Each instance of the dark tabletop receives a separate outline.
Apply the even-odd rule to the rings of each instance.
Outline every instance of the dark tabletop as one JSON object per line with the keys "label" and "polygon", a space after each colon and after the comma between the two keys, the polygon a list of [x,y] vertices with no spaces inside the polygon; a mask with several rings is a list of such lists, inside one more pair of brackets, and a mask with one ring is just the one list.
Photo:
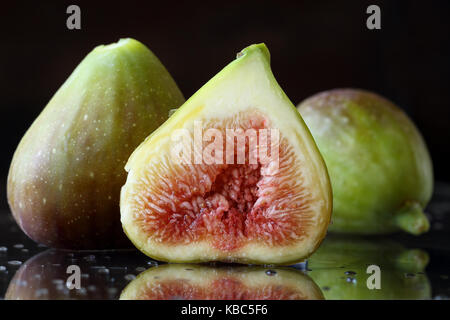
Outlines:
{"label": "dark tabletop", "polygon": [[[128,283],[134,280],[139,273],[162,264],[153,260],[136,250],[104,251],[64,251],[54,250],[38,244],[29,239],[20,229],[9,212],[0,212],[0,298],[4,299],[8,289],[7,298],[24,299],[118,299],[122,291]],[[388,294],[380,297],[385,299],[396,298],[448,299],[450,295],[450,184],[437,183],[433,197],[426,210],[431,222],[431,231],[419,237],[402,234],[391,235],[387,239],[408,248],[419,249],[428,255],[429,261],[425,269],[414,272],[405,272],[405,279],[415,276],[424,278],[418,290],[422,290],[425,282],[429,292],[424,295],[393,296]],[[81,270],[82,287],[77,290],[69,290],[66,286],[66,279],[71,275],[66,272],[69,265],[78,265]],[[345,295],[349,286],[354,285],[345,274],[347,268],[342,270],[342,275],[335,279],[341,289],[339,297],[353,299],[359,296]],[[314,280],[321,278],[315,277],[313,265],[305,270],[305,265],[297,265],[289,268],[300,269]],[[318,284],[324,292],[331,289],[327,286]],[[399,286],[407,280],[402,279],[403,282],[393,282],[393,286]],[[372,241],[377,242],[381,238],[375,237]],[[340,267],[330,265],[330,270]],[[390,287],[383,290],[395,290]],[[328,272],[322,268],[321,272]],[[330,278],[333,273],[329,272]],[[223,267],[216,264],[214,266]]]}

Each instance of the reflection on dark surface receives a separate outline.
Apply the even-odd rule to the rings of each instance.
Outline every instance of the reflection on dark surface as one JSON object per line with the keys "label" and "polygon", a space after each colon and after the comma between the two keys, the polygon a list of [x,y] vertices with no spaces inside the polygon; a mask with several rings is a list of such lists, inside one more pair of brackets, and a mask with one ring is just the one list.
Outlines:
{"label": "reflection on dark surface", "polygon": [[[427,209],[431,223],[431,231],[418,237],[403,234],[393,235],[389,237],[360,238],[329,235],[317,251],[308,261],[307,275],[315,282],[326,299],[449,299],[450,293],[450,184],[436,184],[435,194]],[[132,288],[145,280],[134,280],[137,275],[150,268],[141,277],[162,272],[168,276],[180,265],[153,268],[157,263],[136,250],[121,251],[74,252],[50,250],[32,241],[20,230],[8,211],[0,214],[0,299],[118,299],[125,287]],[[80,290],[68,290],[64,285],[70,275],[66,273],[67,267],[74,264],[79,265],[82,274]],[[366,270],[368,264],[377,264],[381,270],[381,290],[369,290],[366,285],[369,275]],[[281,272],[272,277],[265,273],[270,268],[262,268],[263,273],[252,267],[242,267],[243,274],[254,275],[255,279],[261,279],[273,281],[283,280],[285,273]],[[291,280],[291,269],[301,279],[308,279],[298,265],[283,269]],[[176,277],[192,278],[192,282],[198,281],[196,270],[180,270]],[[210,267],[203,274],[221,274],[229,268],[236,270],[241,267]],[[127,286],[132,280],[134,285]]]}
{"label": "reflection on dark surface", "polygon": [[[329,235],[319,249],[309,260],[308,266],[312,270],[308,273],[322,289],[326,299],[431,299],[431,285],[424,271],[429,261],[429,255],[422,249],[407,249],[397,242],[380,238],[369,238]],[[367,267],[374,264],[380,268],[380,289],[373,288],[369,289],[367,282],[374,271],[367,271]]]}
{"label": "reflection on dark surface", "polygon": [[240,266],[220,266],[177,264],[165,264],[167,265],[153,267],[140,275],[128,285],[122,293],[120,298],[126,300],[180,300],[304,300],[310,300],[323,299],[322,292],[312,280],[301,271],[291,268],[272,268]]}
{"label": "reflection on dark surface", "polygon": [[[153,261],[147,261],[147,264],[137,252],[128,250],[111,252],[106,251],[100,252],[74,252],[54,250],[48,250],[34,256],[23,264],[11,280],[5,295],[5,299],[12,300],[46,300],[75,299],[117,299],[121,291],[129,281],[135,279],[136,275],[146,269],[142,265],[152,265],[157,263]],[[69,278],[74,272],[67,273],[68,267],[74,264],[80,268],[80,288],[69,289],[65,282],[76,283]]]}

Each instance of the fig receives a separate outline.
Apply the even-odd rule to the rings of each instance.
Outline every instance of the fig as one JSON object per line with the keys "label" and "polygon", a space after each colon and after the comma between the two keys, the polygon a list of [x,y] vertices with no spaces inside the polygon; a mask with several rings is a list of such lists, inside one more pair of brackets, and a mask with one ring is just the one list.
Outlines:
{"label": "fig", "polygon": [[264,43],[246,47],[237,58],[201,88],[133,152],[126,165],[127,180],[121,191],[121,219],[125,232],[138,249],[156,260],[174,262],[197,262],[214,261],[261,264],[287,264],[302,261],[316,249],[325,235],[330,220],[332,197],[327,170],[312,137],[299,114],[277,83],[270,69],[269,52]]}
{"label": "fig", "polygon": [[9,172],[7,185],[8,201],[14,218],[25,233],[34,240],[51,247],[77,249],[99,249],[132,246],[123,233],[120,222],[120,188],[125,183],[126,175],[123,167],[129,156],[142,140],[168,118],[169,111],[185,102],[183,96],[168,72],[155,55],[141,43],[132,39],[123,39],[115,44],[97,46],[78,66],[53,97],[25,134],[14,153]]}
{"label": "fig", "polygon": [[402,231],[417,235],[429,230],[429,222],[423,210],[431,198],[433,185],[433,170],[430,156],[425,143],[420,133],[408,116],[398,107],[386,99],[374,93],[356,89],[337,89],[316,94],[299,104],[298,109],[310,130],[323,156],[329,172],[333,193],[333,218],[329,230],[335,232],[359,234],[385,234]]}
{"label": "fig", "polygon": [[[392,240],[372,238],[365,238],[354,236],[329,235],[315,253],[308,259],[309,276],[319,285],[326,299],[337,300],[384,299],[431,299],[431,287],[428,277],[424,272],[429,260],[428,254],[420,249],[407,249],[401,244]],[[374,284],[370,278],[375,272],[367,267],[372,265],[379,266],[379,288],[369,288],[368,283]]]}
{"label": "fig", "polygon": [[320,300],[324,298],[321,291],[311,279],[301,271],[291,268],[275,268],[271,269],[260,267],[250,267],[244,266],[236,267],[216,267],[204,265],[176,264],[169,264],[153,267],[142,273],[123,290],[120,296],[120,300]]}

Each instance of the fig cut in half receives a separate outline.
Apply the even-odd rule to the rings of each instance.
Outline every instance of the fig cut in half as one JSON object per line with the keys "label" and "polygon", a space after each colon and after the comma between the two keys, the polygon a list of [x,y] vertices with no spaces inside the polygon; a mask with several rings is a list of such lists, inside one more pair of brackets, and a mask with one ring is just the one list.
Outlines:
{"label": "fig cut in half", "polygon": [[306,275],[302,272],[293,268],[279,268],[269,269],[261,267],[249,267],[245,266],[233,267],[216,267],[201,265],[179,264],[168,264],[151,268],[141,274],[128,285],[122,292],[120,298],[122,300],[253,300],[324,300],[322,292],[316,284]]}
{"label": "fig cut in half", "polygon": [[315,251],[326,233],[332,209],[332,194],[326,167],[311,135],[298,112],[279,86],[272,74],[268,49],[264,44],[248,46],[226,67],[199,90],[133,152],[126,166],[128,177],[121,193],[121,220],[125,232],[136,247],[152,258],[172,262],[194,262],[217,261],[242,263],[287,264],[302,261]]}

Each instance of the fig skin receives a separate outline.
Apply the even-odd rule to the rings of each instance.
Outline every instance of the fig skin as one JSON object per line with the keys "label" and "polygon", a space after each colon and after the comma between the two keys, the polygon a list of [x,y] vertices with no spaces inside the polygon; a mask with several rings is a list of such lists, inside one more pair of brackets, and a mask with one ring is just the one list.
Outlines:
{"label": "fig skin", "polygon": [[317,94],[303,101],[297,108],[308,126],[323,156],[328,169],[333,191],[333,218],[329,230],[333,232],[360,234],[387,234],[403,230],[416,236],[429,230],[429,220],[422,211],[431,198],[433,185],[433,171],[431,159],[425,143],[419,131],[405,113],[391,102],[376,94],[366,91],[354,89],[336,89]]}
{"label": "fig skin", "polygon": [[[150,268],[139,275],[123,290],[120,296],[120,300],[140,300],[151,299],[153,285],[157,294],[162,292],[165,286],[179,286],[184,289],[177,292],[177,296],[157,297],[166,300],[180,299],[195,300],[199,299],[220,300],[236,300],[249,299],[253,300],[259,295],[263,296],[256,299],[264,299],[264,290],[268,290],[265,294],[272,294],[271,288],[276,290],[272,299],[294,299],[298,298],[308,300],[323,300],[322,292],[312,279],[301,271],[286,267],[268,268],[253,266],[231,266],[221,265],[217,266],[186,264],[168,264]],[[267,270],[272,271],[269,276]]]}
{"label": "fig skin", "polygon": [[[318,250],[308,259],[308,268],[312,270],[307,274],[322,288],[325,299],[338,300],[383,299],[431,299],[431,286],[428,278],[424,271],[429,261],[428,253],[420,249],[407,249],[401,243],[376,237],[366,238],[358,236],[338,235],[328,235]],[[376,265],[380,267],[381,277],[381,289],[368,289],[367,280],[373,273],[367,273],[368,265]],[[354,279],[355,281],[347,281]]]}
{"label": "fig skin", "polygon": [[18,146],[11,162],[7,185],[8,201],[15,220],[30,238],[51,247],[74,249],[106,249],[132,246],[121,229],[119,203],[121,187],[127,178],[123,168],[129,156],[140,142],[167,119],[170,111],[185,102],[183,96],[171,76],[155,55],[141,43],[133,39],[123,39],[116,43],[105,46],[99,46],[89,53],[53,97],[25,134]]}

